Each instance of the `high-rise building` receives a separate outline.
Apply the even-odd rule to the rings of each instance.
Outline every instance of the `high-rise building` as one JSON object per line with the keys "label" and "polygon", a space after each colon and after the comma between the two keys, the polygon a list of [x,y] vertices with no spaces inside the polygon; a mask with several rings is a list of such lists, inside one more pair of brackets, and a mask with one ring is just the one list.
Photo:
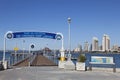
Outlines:
{"label": "high-rise building", "polygon": [[82,45],[78,44],[78,48],[80,49],[80,52],[82,52]]}
{"label": "high-rise building", "polygon": [[93,36],[92,45],[92,51],[99,51],[98,38],[94,37]]}
{"label": "high-rise building", "polygon": [[110,51],[110,39],[108,35],[104,34],[102,41],[102,50],[105,51]]}
{"label": "high-rise building", "polygon": [[87,41],[84,43],[84,51],[87,52],[89,51],[89,45]]}
{"label": "high-rise building", "polygon": [[90,44],[89,51],[92,51],[92,44]]}

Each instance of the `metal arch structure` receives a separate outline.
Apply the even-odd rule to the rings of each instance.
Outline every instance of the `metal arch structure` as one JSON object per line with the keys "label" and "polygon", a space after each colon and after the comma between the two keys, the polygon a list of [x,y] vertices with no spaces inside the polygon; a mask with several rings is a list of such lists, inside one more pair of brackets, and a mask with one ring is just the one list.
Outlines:
{"label": "metal arch structure", "polygon": [[63,47],[64,43],[63,34],[61,33],[56,33],[42,32],[16,32],[8,31],[4,36],[4,46],[3,59],[3,64],[5,60],[6,44],[6,39],[19,38],[32,38],[30,37],[37,38],[45,38],[57,40],[61,40],[62,41],[61,54],[61,61],[64,61],[64,45]]}

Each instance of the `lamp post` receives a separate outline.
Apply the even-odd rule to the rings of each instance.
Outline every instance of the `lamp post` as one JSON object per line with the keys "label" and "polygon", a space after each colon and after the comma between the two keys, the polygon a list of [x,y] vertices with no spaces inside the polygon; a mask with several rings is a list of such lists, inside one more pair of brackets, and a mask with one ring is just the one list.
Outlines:
{"label": "lamp post", "polygon": [[25,50],[24,46],[25,40],[23,38],[23,52],[22,59],[26,58],[25,57],[24,50]]}
{"label": "lamp post", "polygon": [[4,64],[5,59],[5,55],[6,49],[6,33],[4,36],[4,47],[3,56],[3,60],[2,60]]}
{"label": "lamp post", "polygon": [[30,59],[31,55],[31,43],[29,46],[29,56],[28,54],[29,59],[28,63],[28,67],[30,67],[30,63],[31,57]]}
{"label": "lamp post", "polygon": [[18,49],[19,50],[17,46],[17,42],[16,45],[15,49],[14,47],[15,54],[14,58],[15,57],[14,63],[17,63],[18,59],[17,54]]}
{"label": "lamp post", "polygon": [[4,69],[7,69],[7,61],[5,61],[5,59],[6,53],[5,55],[6,51],[6,41],[7,37],[9,39],[11,39],[13,36],[11,31],[9,31],[5,34],[4,35],[4,46],[3,55],[2,64]]}
{"label": "lamp post", "polygon": [[31,49],[33,49],[35,45],[33,43],[29,45],[29,60],[28,65],[30,68],[31,58]]}
{"label": "lamp post", "polygon": [[71,38],[70,32],[70,28],[71,18],[68,18],[68,26],[69,24],[68,29],[68,42],[69,46],[68,44],[69,48],[68,50],[69,50],[68,56],[68,60],[67,60],[64,65],[64,69],[68,69],[73,70],[75,69],[75,65],[71,59],[71,52],[70,54],[71,50],[71,40],[70,36]]}
{"label": "lamp post", "polygon": [[68,48],[69,51],[68,56],[68,60],[71,60],[71,52],[70,54],[71,50],[71,37],[70,28],[71,18],[69,16],[68,21],[68,42],[69,50]]}

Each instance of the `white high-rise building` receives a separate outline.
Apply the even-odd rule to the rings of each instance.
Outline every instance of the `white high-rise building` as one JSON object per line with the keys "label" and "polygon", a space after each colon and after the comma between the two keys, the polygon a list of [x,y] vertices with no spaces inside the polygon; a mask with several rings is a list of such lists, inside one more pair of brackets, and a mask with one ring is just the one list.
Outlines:
{"label": "white high-rise building", "polygon": [[102,50],[105,51],[110,51],[110,39],[108,35],[104,34],[102,41]]}
{"label": "white high-rise building", "polygon": [[99,49],[98,38],[94,37],[93,36],[92,45],[92,51],[99,51]]}

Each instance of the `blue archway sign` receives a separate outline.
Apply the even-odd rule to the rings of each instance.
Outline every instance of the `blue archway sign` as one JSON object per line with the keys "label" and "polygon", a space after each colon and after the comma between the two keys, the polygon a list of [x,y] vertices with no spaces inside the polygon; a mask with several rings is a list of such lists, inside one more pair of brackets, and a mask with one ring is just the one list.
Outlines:
{"label": "blue archway sign", "polygon": [[62,33],[56,33],[42,32],[16,32],[8,31],[4,36],[4,46],[3,59],[3,66],[6,66],[4,65],[5,61],[5,57],[6,47],[6,37],[7,39],[18,38],[32,38],[30,37],[37,38],[45,38],[57,40],[61,40],[62,42],[61,55],[61,61],[64,61],[65,56],[64,58],[64,52],[63,41],[63,37]]}
{"label": "blue archway sign", "polygon": [[7,33],[6,36],[8,39],[15,38],[24,38],[29,37],[42,38],[47,38],[52,39],[61,40],[62,39],[62,35],[60,33],[56,33],[42,32],[11,32],[11,31]]}

